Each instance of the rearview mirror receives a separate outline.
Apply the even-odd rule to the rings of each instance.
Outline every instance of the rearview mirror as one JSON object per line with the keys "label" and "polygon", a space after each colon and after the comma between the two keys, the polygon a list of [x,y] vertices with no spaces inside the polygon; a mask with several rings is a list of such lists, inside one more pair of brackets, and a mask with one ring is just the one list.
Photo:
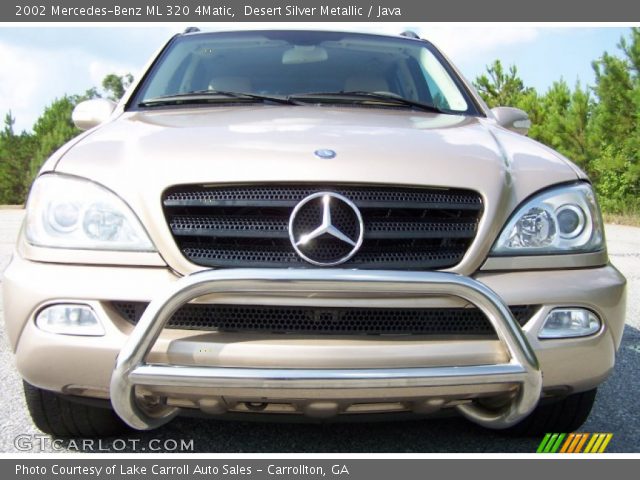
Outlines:
{"label": "rearview mirror", "polygon": [[322,62],[328,60],[328,54],[325,48],[314,46],[295,46],[285,51],[282,57],[282,63],[286,65],[289,64],[301,64]]}
{"label": "rearview mirror", "polygon": [[527,113],[519,109],[511,107],[496,107],[491,110],[496,119],[497,123],[507,129],[526,136],[531,125],[531,122]]}
{"label": "rearview mirror", "polygon": [[107,120],[111,115],[116,107],[116,103],[110,100],[99,98],[84,101],[78,104],[74,109],[72,113],[72,119],[75,126],[81,130],[87,130],[100,124]]}

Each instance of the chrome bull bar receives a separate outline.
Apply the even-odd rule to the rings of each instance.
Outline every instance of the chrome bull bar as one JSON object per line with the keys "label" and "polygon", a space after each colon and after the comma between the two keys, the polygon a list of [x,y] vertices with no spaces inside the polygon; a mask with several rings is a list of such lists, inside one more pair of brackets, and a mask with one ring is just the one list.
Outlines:
{"label": "chrome bull bar", "polygon": [[[457,405],[459,412],[471,421],[489,428],[502,429],[518,423],[535,408],[541,395],[542,377],[536,357],[522,330],[498,295],[482,283],[468,277],[442,272],[365,271],[330,269],[306,270],[265,269],[232,269],[201,271],[176,281],[150,303],[119,354],[111,377],[110,390],[111,402],[116,413],[131,427],[142,430],[156,428],[168,422],[180,412],[178,407],[162,405],[149,410],[140,404],[135,393],[135,385],[182,387],[280,389],[322,389],[439,387],[490,384],[519,384],[518,392],[510,404],[498,410],[490,410],[474,403]],[[352,369],[274,369],[146,364],[145,359],[174,312],[186,303],[205,294],[244,293],[264,294],[288,292],[295,294],[314,293],[367,294],[443,295],[459,297],[473,304],[483,312],[491,323],[510,358],[508,363],[470,366]]]}

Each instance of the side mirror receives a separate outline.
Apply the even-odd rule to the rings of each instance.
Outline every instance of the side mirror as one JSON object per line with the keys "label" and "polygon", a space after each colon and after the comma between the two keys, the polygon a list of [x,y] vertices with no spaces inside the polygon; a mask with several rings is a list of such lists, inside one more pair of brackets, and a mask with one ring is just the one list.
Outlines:
{"label": "side mirror", "polygon": [[531,126],[531,122],[526,112],[522,110],[511,107],[496,107],[491,110],[496,119],[497,123],[507,129],[523,135],[526,135]]}
{"label": "side mirror", "polygon": [[111,116],[117,104],[111,100],[98,98],[100,99],[93,99],[81,102],[74,109],[72,113],[72,119],[75,126],[81,130],[87,130],[96,126],[107,120]]}

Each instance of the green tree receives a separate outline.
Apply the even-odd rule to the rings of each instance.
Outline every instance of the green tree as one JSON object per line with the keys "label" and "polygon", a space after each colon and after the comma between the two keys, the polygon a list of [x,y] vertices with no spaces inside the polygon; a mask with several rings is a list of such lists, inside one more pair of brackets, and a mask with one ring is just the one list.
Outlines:
{"label": "green tree", "polygon": [[528,134],[532,138],[544,142],[548,136],[545,129],[547,115],[541,98],[535,89],[525,86],[516,69],[512,64],[506,72],[499,60],[495,60],[487,69],[487,73],[476,78],[474,85],[489,107],[493,108],[497,106],[509,106],[519,108],[527,112],[532,124]]}
{"label": "green tree", "polygon": [[591,118],[594,104],[588,89],[582,89],[578,82],[571,96],[571,102],[568,109],[565,123],[566,127],[563,137],[563,144],[560,148],[562,153],[574,161],[580,166],[590,172],[591,170],[589,163],[593,157],[593,151],[590,146],[591,126]]}
{"label": "green tree", "polygon": [[474,85],[489,107],[504,106],[516,106],[522,101],[523,97],[529,93],[531,89],[526,89],[522,81],[518,75],[516,66],[512,65],[505,71],[500,61],[496,59],[493,64],[487,67],[487,74],[484,74],[477,78]]}
{"label": "green tree", "polygon": [[536,123],[535,138],[548,145],[572,160],[581,167],[588,170],[592,154],[589,145],[591,111],[593,106],[588,90],[583,89],[578,82],[573,92],[563,79],[555,82],[540,99],[541,108],[544,113],[544,119]]}
{"label": "green tree", "polygon": [[76,105],[82,101],[98,97],[97,89],[93,88],[88,90],[82,95],[65,96],[52,102],[34,124],[33,133],[35,148],[29,167],[26,182],[30,184],[47,158],[59,148],[81,132],[72,122],[72,112]]}
{"label": "green tree", "polygon": [[622,36],[618,47],[622,50],[629,61],[633,69],[633,75],[637,80],[640,75],[640,28],[636,27],[632,27],[630,32],[631,34],[629,41]]}
{"label": "green tree", "polygon": [[563,79],[556,81],[543,95],[527,87],[518,75],[515,65],[505,70],[498,59],[487,68],[487,73],[478,77],[474,83],[480,94],[490,107],[503,105],[521,108],[528,113],[532,123],[529,136],[557,150],[587,171],[593,180],[604,210],[616,213],[640,212],[640,28],[632,28],[628,37],[621,38],[618,47],[623,55],[613,55],[605,52],[592,63],[595,75],[594,86],[584,88],[578,83],[572,90]]}
{"label": "green tree", "polygon": [[606,210],[618,213],[640,212],[640,164],[638,158],[640,150],[640,77],[638,68],[640,64],[640,30],[633,28],[629,39],[622,38],[619,44],[624,56],[616,57],[606,52],[593,63],[596,80],[593,90],[598,100],[593,109],[592,130],[589,141],[595,154],[592,163],[595,182],[601,203]]}
{"label": "green tree", "polygon": [[[43,112],[34,125],[32,135],[24,132],[19,135],[15,134],[13,128],[15,121],[10,112],[5,118],[4,128],[0,133],[0,203],[23,203],[30,185],[45,161],[50,155],[80,132],[74,125],[71,118],[72,110],[79,102],[100,96],[96,88],[92,88],[79,95],[67,95],[55,100],[45,108]],[[113,96],[120,94],[132,79],[131,74],[120,77],[112,74],[104,78],[103,87]]]}
{"label": "green tree", "polygon": [[121,76],[114,74],[110,74],[105,77],[102,82],[102,87],[106,92],[109,99],[116,102],[120,100],[129,86],[130,86],[133,81],[133,76],[129,73]]}
{"label": "green tree", "polygon": [[14,129],[15,120],[10,111],[5,117],[3,130],[0,133],[0,204],[21,204],[25,199],[28,187],[25,181],[25,174],[28,170],[30,158],[33,152],[34,143],[32,137],[23,131],[21,134],[15,134]]}
{"label": "green tree", "polygon": [[634,128],[635,124],[635,106],[633,100],[633,93],[634,87],[629,64],[625,59],[613,56],[605,52],[601,58],[592,63],[596,78],[595,82],[594,91],[598,99],[594,112],[594,136],[593,141],[604,147],[612,143],[617,143],[621,140],[625,139]]}
{"label": "green tree", "polygon": [[61,98],[54,100],[50,105],[46,107],[43,113],[36,122],[33,128],[33,134],[36,145],[35,151],[30,163],[29,174],[29,182],[34,178],[44,162],[53,152],[79,133],[81,132],[76,128],[71,119],[71,114],[77,102],[75,98],[66,95]]}

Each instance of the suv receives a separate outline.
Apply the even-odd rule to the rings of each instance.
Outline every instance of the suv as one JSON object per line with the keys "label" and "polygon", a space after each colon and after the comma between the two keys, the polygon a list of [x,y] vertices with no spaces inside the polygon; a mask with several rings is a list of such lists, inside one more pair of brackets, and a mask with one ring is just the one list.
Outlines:
{"label": "suv", "polygon": [[588,177],[568,159],[526,137],[527,114],[514,108],[489,109],[468,82],[432,44],[411,34],[397,36],[311,31],[255,31],[206,33],[190,29],[167,43],[117,105],[100,98],[79,104],[72,115],[77,126],[89,130],[66,144],[45,163],[30,192],[25,222],[3,284],[7,330],[24,383],[27,404],[37,428],[57,436],[96,436],[113,434],[125,427],[153,430],[178,415],[202,412],[214,416],[332,419],[368,414],[456,412],[482,426],[527,434],[577,429],[588,416],[598,386],[612,370],[625,319],[625,279],[608,261],[600,211]]}

